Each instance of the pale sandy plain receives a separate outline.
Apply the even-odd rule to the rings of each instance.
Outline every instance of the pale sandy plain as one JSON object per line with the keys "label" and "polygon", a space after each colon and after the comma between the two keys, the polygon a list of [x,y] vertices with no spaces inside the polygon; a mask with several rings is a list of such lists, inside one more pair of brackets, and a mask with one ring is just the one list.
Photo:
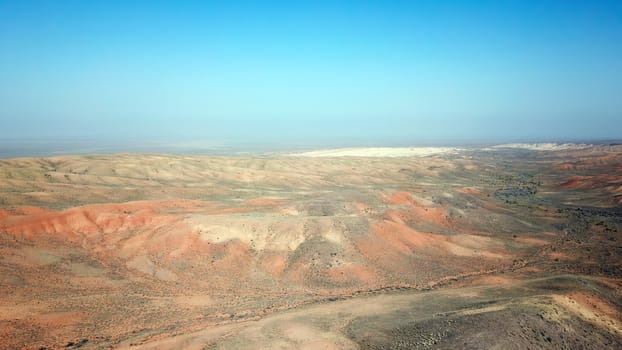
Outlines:
{"label": "pale sandy plain", "polygon": [[460,149],[452,147],[372,147],[360,147],[358,148],[346,148],[319,150],[294,153],[288,154],[291,156],[316,157],[417,157],[452,153],[456,153]]}
{"label": "pale sandy plain", "polygon": [[493,149],[450,148],[342,149],[257,157],[219,157],[142,154],[90,155],[0,160],[0,349],[45,348],[258,349],[494,348],[505,349],[546,348],[622,348],[622,145],[582,145],[575,147],[501,147]]}

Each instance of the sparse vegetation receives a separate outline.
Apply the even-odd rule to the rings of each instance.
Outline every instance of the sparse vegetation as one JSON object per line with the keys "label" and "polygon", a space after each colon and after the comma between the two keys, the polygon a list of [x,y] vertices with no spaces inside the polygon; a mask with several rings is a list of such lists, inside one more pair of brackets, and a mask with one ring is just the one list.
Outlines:
{"label": "sparse vegetation", "polygon": [[[4,162],[0,178],[0,284],[0,306],[11,313],[0,313],[0,336],[11,347],[89,348],[207,344],[214,348],[251,348],[259,344],[297,347],[319,339],[322,345],[365,348],[478,348],[490,346],[532,348],[618,347],[622,340],[617,334],[620,304],[615,292],[606,282],[619,283],[622,272],[619,232],[622,225],[622,211],[611,204],[610,185],[599,188],[559,188],[569,174],[550,166],[556,159],[518,158],[504,163],[486,153],[471,152],[471,157],[383,158],[226,158],[126,155],[70,158],[60,161],[21,159]],[[602,159],[591,173],[611,172]],[[58,327],[45,326],[55,317],[62,319]],[[216,337],[223,326],[231,336]],[[581,332],[581,337],[571,337],[568,328]],[[24,310],[25,318],[10,310]]]}

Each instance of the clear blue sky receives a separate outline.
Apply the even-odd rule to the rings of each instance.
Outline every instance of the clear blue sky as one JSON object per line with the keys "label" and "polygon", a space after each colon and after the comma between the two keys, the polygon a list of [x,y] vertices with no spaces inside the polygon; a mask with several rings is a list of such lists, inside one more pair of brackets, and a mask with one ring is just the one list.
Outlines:
{"label": "clear blue sky", "polygon": [[336,140],[375,144],[463,141],[622,138],[622,1],[284,1],[280,2],[262,1],[0,1],[0,138],[185,140],[330,143]]}

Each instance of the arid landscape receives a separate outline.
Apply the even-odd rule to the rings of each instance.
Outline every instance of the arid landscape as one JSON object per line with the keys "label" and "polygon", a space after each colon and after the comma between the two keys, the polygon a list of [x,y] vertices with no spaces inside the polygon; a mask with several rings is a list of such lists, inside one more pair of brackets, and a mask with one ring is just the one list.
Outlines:
{"label": "arid landscape", "polygon": [[0,159],[0,349],[126,349],[482,349],[622,349],[622,145],[527,145],[515,144],[483,148],[342,149],[258,156],[211,156],[144,154],[88,155]]}

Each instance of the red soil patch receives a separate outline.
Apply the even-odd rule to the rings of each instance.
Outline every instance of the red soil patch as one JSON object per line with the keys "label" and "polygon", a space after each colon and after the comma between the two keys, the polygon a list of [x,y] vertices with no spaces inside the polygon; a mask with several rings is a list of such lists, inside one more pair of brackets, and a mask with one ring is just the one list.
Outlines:
{"label": "red soil patch", "polygon": [[21,206],[23,207],[19,207],[14,210],[14,215],[38,215],[50,213],[51,211],[47,209],[31,206]]}
{"label": "red soil patch", "polygon": [[399,191],[394,193],[385,201],[387,204],[396,205],[413,205],[414,202],[412,197],[410,193],[402,191]]}
{"label": "red soil patch", "polygon": [[75,324],[80,322],[83,317],[83,313],[77,312],[62,312],[58,313],[51,313],[39,315],[37,318],[38,322],[42,324],[45,328],[52,329],[56,327]]}
{"label": "red soil patch", "polygon": [[75,242],[82,236],[88,236],[99,233],[107,233],[131,230],[148,226],[156,226],[170,223],[175,220],[173,216],[158,215],[152,210],[148,208],[130,213],[126,213],[116,208],[112,211],[105,206],[90,206],[74,208],[58,212],[48,212],[40,214],[14,216],[3,219],[0,223],[7,233],[33,240],[36,235],[50,235],[55,238]]}
{"label": "red soil patch", "polygon": [[397,272],[403,277],[411,280],[425,271],[426,279],[435,278],[436,273],[446,273],[450,271],[457,273],[469,271],[476,267],[471,263],[477,261],[480,268],[489,264],[496,264],[503,260],[507,260],[512,257],[504,249],[502,244],[492,238],[463,234],[447,236],[420,232],[402,223],[386,220],[381,222],[375,222],[371,224],[371,231],[368,236],[354,241],[357,247],[363,256],[372,262],[372,266],[377,266],[387,270]]}
{"label": "red soil patch", "polygon": [[583,177],[575,176],[577,177],[573,177],[559,185],[558,188],[563,189],[569,189],[580,188],[584,186],[586,182],[586,181],[589,177]]}
{"label": "red soil patch", "polygon": [[590,294],[581,292],[574,292],[569,294],[569,297],[593,310],[596,314],[604,314],[613,318],[617,318],[619,315],[619,310],[612,306],[608,303],[599,297],[595,295]]}
{"label": "red soil patch", "polygon": [[503,253],[502,251],[495,251],[494,242],[488,238],[484,237],[462,234],[446,236],[435,234],[419,232],[403,224],[397,222],[383,221],[385,222],[371,224],[373,232],[395,249],[405,253],[410,253],[416,250],[424,250],[425,254],[439,255],[474,256],[500,257]]}
{"label": "red soil patch", "polygon": [[573,164],[567,163],[565,163],[555,166],[556,171],[557,170],[573,170],[577,167]]}
{"label": "red soil patch", "polygon": [[618,151],[611,154],[603,155],[599,156],[589,153],[579,157],[578,160],[571,163],[567,162],[562,163],[555,166],[554,169],[562,171],[575,170],[583,170],[604,169],[608,168],[620,170],[622,169],[622,154]]}
{"label": "red soil patch", "polygon": [[372,226],[372,231],[396,250],[406,253],[412,253],[413,248],[427,246],[435,239],[432,235],[418,232],[398,223],[386,221],[379,223],[374,223]]}
{"label": "red soil patch", "polygon": [[413,258],[417,255],[428,255],[433,252],[429,249],[433,245],[435,238],[431,235],[418,232],[398,223],[387,221],[372,223],[371,232],[367,237],[360,239],[355,242],[362,255],[373,262],[373,264],[381,267],[386,270],[395,271],[411,278],[417,269]]}
{"label": "red soil patch", "polygon": [[14,214],[6,210],[2,209],[0,209],[0,220],[1,220],[8,217],[13,216]]}
{"label": "red soil patch", "polygon": [[270,274],[274,278],[280,276],[283,271],[285,267],[287,262],[287,258],[285,256],[277,254],[269,255],[262,259],[260,265],[262,269]]}
{"label": "red soil patch", "polygon": [[561,189],[595,188],[613,187],[610,189],[615,192],[622,184],[622,175],[596,175],[594,176],[573,176],[568,178],[558,186]]}
{"label": "red soil patch", "polygon": [[394,271],[408,275],[412,273],[411,260],[411,255],[412,251],[408,245],[404,243],[398,238],[385,238],[375,232],[371,232],[368,236],[358,240],[355,243],[361,254],[373,264],[387,270]]}
{"label": "red soil patch", "polygon": [[368,285],[374,285],[379,278],[378,274],[371,268],[363,265],[357,264],[353,264],[351,265],[347,265],[335,267],[327,270],[328,275],[329,275],[332,282],[339,283],[348,282],[352,282],[352,281]]}
{"label": "red soil patch", "polygon": [[385,213],[385,218],[389,220],[401,223],[408,222],[422,224],[427,223],[442,227],[449,227],[451,225],[448,219],[448,214],[445,209],[437,207],[429,207],[431,208],[413,206],[407,209],[399,210],[387,210]]}
{"label": "red soil patch", "polygon": [[386,204],[403,206],[404,208],[387,210],[385,213],[385,218],[389,220],[401,223],[408,222],[431,223],[439,226],[446,227],[450,226],[448,219],[448,213],[443,207],[427,207],[422,205],[414,199],[409,192],[399,191],[393,193],[390,197],[385,200]]}
{"label": "red soil patch", "polygon": [[282,274],[285,279],[290,282],[294,283],[298,285],[306,285],[307,279],[310,269],[310,264],[299,261],[297,261],[287,266],[286,270]]}
{"label": "red soil patch", "polygon": [[614,334],[622,335],[622,324],[620,321],[620,312],[616,307],[611,305],[606,301],[599,297],[590,293],[582,292],[572,292],[565,295],[553,295],[553,299],[567,309],[590,322],[610,331]]}
{"label": "red soil patch", "polygon": [[213,245],[212,250],[220,257],[214,261],[214,267],[220,271],[226,272],[233,283],[236,279],[247,278],[252,260],[248,245],[241,241],[237,240],[234,240]]}
{"label": "red soil patch", "polygon": [[98,204],[72,208],[61,211],[55,211],[30,207],[21,207],[9,215],[5,212],[0,218],[0,224],[7,233],[29,239],[33,239],[37,235],[50,235],[55,238],[75,242],[80,236],[90,236],[101,233],[125,232],[131,230],[159,227],[171,224],[177,220],[176,216],[168,213],[172,210],[187,209],[195,209],[199,207],[205,207],[207,203],[198,201],[172,200],[170,201],[145,201],[114,204]]}
{"label": "red soil patch", "polygon": [[446,210],[442,208],[430,208],[416,207],[409,211],[421,220],[441,226],[450,226],[448,219],[448,214]]}
{"label": "red soil patch", "polygon": [[180,258],[190,258],[189,254],[194,254],[191,256],[204,256],[209,255],[212,251],[212,246],[211,242],[201,239],[200,235],[192,232],[190,227],[186,224],[181,222],[175,222],[170,225],[162,228],[160,234],[149,239],[149,252],[153,254],[166,254],[164,258],[169,262],[173,262]]}

